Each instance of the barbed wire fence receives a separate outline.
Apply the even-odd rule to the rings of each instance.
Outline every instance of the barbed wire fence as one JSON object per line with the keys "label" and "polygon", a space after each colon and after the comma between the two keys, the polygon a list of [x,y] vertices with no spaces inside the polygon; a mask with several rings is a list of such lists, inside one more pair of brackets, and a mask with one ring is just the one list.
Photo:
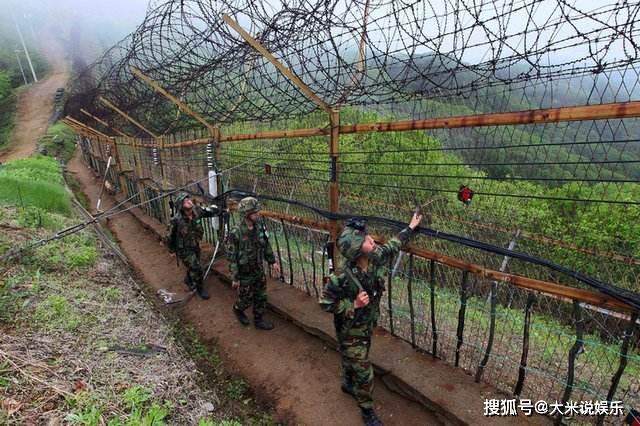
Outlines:
{"label": "barbed wire fence", "polygon": [[[429,228],[546,259],[589,276],[632,298],[637,297],[640,256],[640,120],[637,31],[640,2],[603,1],[597,3],[555,0],[487,1],[284,1],[275,6],[245,1],[152,1],[145,20],[138,29],[78,76],[66,107],[67,122],[83,135],[82,150],[89,164],[103,174],[109,155],[116,159],[109,178],[124,194],[150,200],[164,191],[199,180],[211,171],[240,166],[228,175],[209,181],[218,192],[233,187],[267,197],[268,221],[283,268],[283,280],[317,298],[327,267],[325,243],[334,239],[340,225],[303,206],[268,200],[268,196],[300,201],[309,206],[333,212],[407,220],[417,204],[422,204],[431,221]],[[410,248],[390,265],[381,325],[395,335],[493,385],[524,399],[622,399],[627,409],[640,406],[640,359],[636,308],[557,270],[437,238],[419,236]],[[144,205],[147,213],[166,223],[171,211],[165,201]],[[391,235],[392,228],[374,223],[370,230],[383,239]],[[472,190],[472,199],[461,202],[460,190]],[[217,238],[213,228],[206,235]]]}

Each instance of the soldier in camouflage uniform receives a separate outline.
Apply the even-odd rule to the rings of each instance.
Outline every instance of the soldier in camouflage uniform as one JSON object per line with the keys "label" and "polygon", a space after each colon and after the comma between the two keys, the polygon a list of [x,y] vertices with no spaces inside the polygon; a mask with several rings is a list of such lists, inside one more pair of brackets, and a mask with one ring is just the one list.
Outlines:
{"label": "soldier in camouflage uniform", "polygon": [[341,253],[346,259],[342,274],[330,276],[324,288],[320,304],[323,310],[334,314],[334,322],[339,348],[342,358],[342,390],[355,398],[361,410],[365,425],[382,425],[374,411],[372,395],[373,387],[373,371],[369,358],[372,332],[379,315],[379,306],[384,288],[384,267],[408,240],[422,219],[421,215],[415,214],[407,228],[383,245],[377,245],[367,233],[364,221],[352,219],[346,223],[343,231],[338,239],[337,245]]}
{"label": "soldier in camouflage uniform", "polygon": [[176,197],[175,204],[177,212],[171,220],[169,232],[167,238],[167,245],[171,252],[175,252],[178,257],[187,268],[187,272],[184,282],[191,289],[195,289],[200,297],[207,300],[209,296],[203,285],[203,271],[200,262],[200,244],[204,231],[200,221],[203,218],[218,216],[221,210],[215,205],[203,208],[194,204],[187,193],[181,193]]}
{"label": "soldier in camouflage uniform", "polygon": [[276,260],[268,238],[266,230],[258,215],[260,208],[258,200],[252,197],[246,197],[240,201],[238,209],[243,218],[241,222],[229,232],[227,243],[227,253],[229,261],[229,266],[233,284],[233,288],[238,290],[238,297],[232,309],[242,325],[249,325],[249,320],[244,311],[253,304],[254,324],[256,328],[266,330],[273,330],[273,324],[263,318],[267,302],[266,285],[266,276],[264,272],[264,261],[266,260],[276,275],[280,273],[280,267]]}

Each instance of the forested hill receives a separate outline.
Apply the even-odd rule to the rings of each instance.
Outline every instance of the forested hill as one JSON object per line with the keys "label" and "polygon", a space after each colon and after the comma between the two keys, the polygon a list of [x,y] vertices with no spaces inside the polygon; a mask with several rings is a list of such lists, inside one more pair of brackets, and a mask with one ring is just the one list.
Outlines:
{"label": "forested hill", "polygon": [[[404,58],[387,66],[385,70],[391,81],[398,79],[412,82],[403,88],[408,101],[381,108],[379,112],[390,114],[399,118],[425,118],[584,105],[616,102],[631,97],[640,98],[640,90],[637,85],[639,71],[630,66],[605,75],[594,74],[570,75],[538,85],[529,65],[520,62],[504,69],[488,70],[484,76],[468,65],[440,55],[422,55],[410,60]],[[542,126],[518,126],[497,128],[476,128],[468,131],[447,132],[434,132],[446,148],[461,148],[457,152],[467,164],[482,164],[478,169],[495,178],[515,177],[538,178],[550,185],[562,183],[563,179],[594,180],[640,180],[640,144],[636,142],[640,127],[638,120],[608,120],[604,121],[567,123]],[[481,95],[468,96],[470,90]],[[534,166],[545,163],[544,170]],[[514,85],[520,85],[520,90],[514,90]]]}

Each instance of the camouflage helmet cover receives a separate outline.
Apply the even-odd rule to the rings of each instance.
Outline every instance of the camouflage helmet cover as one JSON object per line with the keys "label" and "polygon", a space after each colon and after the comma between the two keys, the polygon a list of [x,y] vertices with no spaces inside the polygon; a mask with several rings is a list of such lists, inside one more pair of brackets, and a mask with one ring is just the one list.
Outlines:
{"label": "camouflage helmet cover", "polygon": [[238,209],[241,214],[246,215],[257,212],[261,209],[259,202],[256,198],[252,197],[245,197],[239,202]]}
{"label": "camouflage helmet cover", "polygon": [[366,233],[362,230],[357,229],[349,226],[345,226],[338,239],[337,246],[343,256],[349,261],[355,260],[360,254],[360,250],[365,239]]}
{"label": "camouflage helmet cover", "polygon": [[179,192],[175,199],[175,205],[181,210],[185,199],[190,198],[190,196],[188,193],[184,192]]}

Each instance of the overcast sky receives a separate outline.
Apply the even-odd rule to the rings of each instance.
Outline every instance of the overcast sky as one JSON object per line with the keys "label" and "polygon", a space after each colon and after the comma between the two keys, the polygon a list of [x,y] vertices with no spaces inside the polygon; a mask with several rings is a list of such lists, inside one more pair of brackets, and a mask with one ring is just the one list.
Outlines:
{"label": "overcast sky", "polygon": [[[458,58],[466,62],[482,62],[497,54],[484,41],[501,33],[514,34],[521,32],[529,25],[530,29],[556,21],[560,24],[538,34],[538,38],[517,35],[507,38],[500,55],[508,56],[529,51],[537,44],[541,46],[550,41],[576,37],[554,52],[550,62],[563,62],[588,54],[587,45],[567,48],[568,45],[578,41],[580,32],[587,32],[602,25],[594,19],[584,18],[569,22],[563,17],[556,0],[543,0],[535,4],[532,21],[529,17],[529,10],[517,10],[522,3],[530,3],[530,0],[507,0],[459,2],[455,0],[425,0],[421,2],[398,0],[391,3],[387,0],[370,0],[369,43],[390,43],[394,49],[402,47],[405,35],[400,29],[405,28],[411,33],[421,32],[421,44],[416,53],[427,53],[433,46],[430,41],[440,36],[438,50],[442,52],[460,50],[460,40],[464,39],[464,45],[480,44],[479,47],[465,49],[463,56]],[[40,25],[40,18],[57,24],[72,25],[81,22],[83,30],[91,33],[103,44],[112,44],[132,31],[143,21],[148,4],[146,0],[0,0],[7,3],[8,9],[25,20],[25,25]],[[455,32],[455,28],[464,27],[475,21],[476,17],[464,11],[457,15],[458,21],[451,18],[454,5],[469,4],[473,9],[481,11],[479,19],[487,22],[488,33],[478,27],[456,37],[458,44],[454,46],[454,37],[440,35]],[[568,0],[568,4],[575,5],[578,10],[591,11],[610,7],[616,0]],[[617,42],[610,46],[604,59],[625,58],[630,51],[630,43]],[[338,7],[335,11],[358,23],[364,13],[350,2],[344,2],[352,6]],[[608,13],[597,18],[610,23],[627,21],[628,15]],[[280,2],[276,0],[267,0],[264,4],[275,13],[280,9]],[[491,17],[514,9],[507,19],[491,20]],[[400,21],[399,30],[392,31],[388,27],[389,23]],[[416,16],[424,27],[418,30],[413,28]],[[359,35],[351,33],[345,36],[353,38],[353,44],[357,45]],[[571,17],[577,18],[581,13],[565,9]],[[602,38],[607,35],[607,30],[596,34]],[[390,18],[385,18],[394,8],[396,13]],[[220,3],[212,0],[212,4],[218,7]],[[405,7],[412,2],[416,7]],[[434,14],[441,14],[437,19],[433,19]],[[361,9],[364,2],[359,2]],[[500,43],[493,43],[494,48]]]}
{"label": "overcast sky", "polygon": [[108,37],[113,42],[131,32],[143,21],[147,6],[148,0],[14,0],[0,0],[8,5],[4,8],[14,14],[28,30],[31,25],[35,26],[36,32],[39,26],[52,24],[62,26],[67,29],[71,26],[80,23],[85,28],[101,38]]}

